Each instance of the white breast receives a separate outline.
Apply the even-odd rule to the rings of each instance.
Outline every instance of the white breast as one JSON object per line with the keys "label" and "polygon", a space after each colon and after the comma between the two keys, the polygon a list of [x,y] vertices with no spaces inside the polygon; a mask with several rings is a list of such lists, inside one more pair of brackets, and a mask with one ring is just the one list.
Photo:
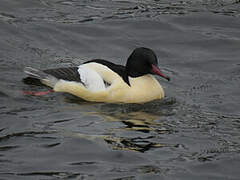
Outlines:
{"label": "white breast", "polygon": [[94,70],[89,67],[88,68],[88,64],[84,64],[77,67],[79,68],[78,71],[79,72],[81,81],[83,82],[85,87],[89,90],[93,92],[102,91],[106,89],[104,82],[101,76]]}

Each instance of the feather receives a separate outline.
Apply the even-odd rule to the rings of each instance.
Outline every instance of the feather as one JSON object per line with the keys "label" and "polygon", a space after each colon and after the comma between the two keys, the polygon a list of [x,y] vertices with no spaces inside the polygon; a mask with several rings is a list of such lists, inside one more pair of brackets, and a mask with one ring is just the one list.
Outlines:
{"label": "feather", "polygon": [[80,65],[78,68],[78,73],[79,71],[81,81],[87,89],[94,92],[98,91],[102,91],[106,89],[105,86],[104,80],[102,78],[98,73],[85,65]]}

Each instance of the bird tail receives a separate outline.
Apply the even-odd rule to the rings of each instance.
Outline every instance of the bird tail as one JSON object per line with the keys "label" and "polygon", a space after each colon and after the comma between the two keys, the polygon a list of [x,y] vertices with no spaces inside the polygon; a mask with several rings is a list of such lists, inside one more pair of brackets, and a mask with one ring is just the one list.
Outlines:
{"label": "bird tail", "polygon": [[42,83],[53,88],[55,85],[55,84],[60,80],[55,77],[40,70],[30,67],[26,67],[25,66],[24,71],[29,77],[36,79],[39,79]]}

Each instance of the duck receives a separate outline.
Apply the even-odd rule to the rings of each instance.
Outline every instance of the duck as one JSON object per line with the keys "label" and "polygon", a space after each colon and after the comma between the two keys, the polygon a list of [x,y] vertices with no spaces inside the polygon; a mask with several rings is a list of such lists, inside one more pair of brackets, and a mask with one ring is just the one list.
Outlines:
{"label": "duck", "polygon": [[169,81],[171,79],[163,73],[161,71],[158,67],[158,60],[156,54],[152,49],[144,47],[139,47],[134,49],[128,58],[125,66],[116,64],[103,59],[95,59],[85,62],[78,66],[41,70],[30,67],[25,67],[24,71],[28,76],[28,78],[38,80],[44,85],[49,86],[55,92],[62,92],[69,93],[86,101],[95,102],[118,103],[144,103],[164,98],[164,91],[158,80],[153,75],[157,75]]}

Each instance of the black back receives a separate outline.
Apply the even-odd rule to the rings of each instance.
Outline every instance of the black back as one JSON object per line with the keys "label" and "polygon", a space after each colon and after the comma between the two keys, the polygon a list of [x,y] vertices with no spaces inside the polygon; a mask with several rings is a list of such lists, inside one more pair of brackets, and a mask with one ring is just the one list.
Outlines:
{"label": "black back", "polygon": [[125,67],[121,65],[115,64],[111,62],[101,59],[93,59],[95,60],[91,60],[83,63],[83,64],[95,62],[96,63],[98,63],[108,67],[110,69],[116,73],[120,76],[122,77],[125,71]]}
{"label": "black back", "polygon": [[80,77],[78,71],[78,67],[65,67],[67,68],[62,68],[50,69],[44,70],[42,71],[53,76],[59,79],[67,80],[70,81],[74,81],[81,82]]}

